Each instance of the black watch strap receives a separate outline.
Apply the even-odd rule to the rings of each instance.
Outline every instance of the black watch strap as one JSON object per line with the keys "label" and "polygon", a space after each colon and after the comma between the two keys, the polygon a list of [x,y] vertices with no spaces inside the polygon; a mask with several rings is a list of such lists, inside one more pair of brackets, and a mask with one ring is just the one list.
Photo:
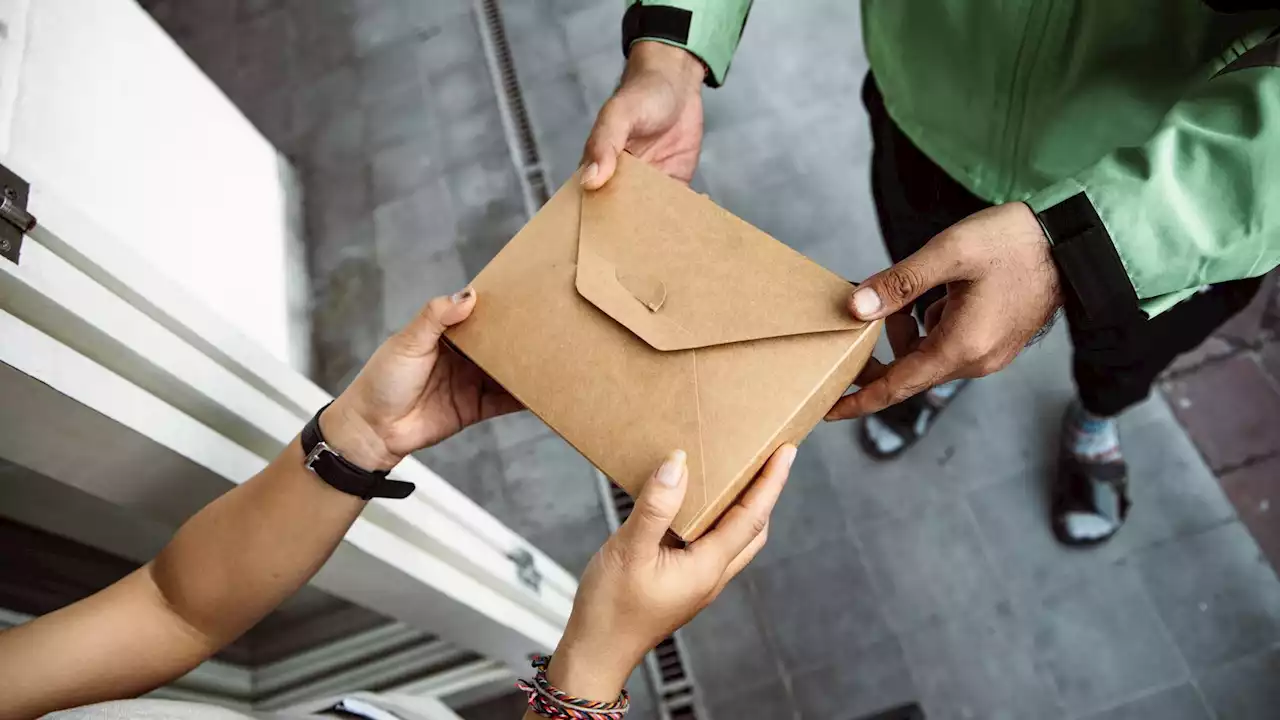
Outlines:
{"label": "black watch strap", "polygon": [[323,481],[342,492],[368,500],[375,497],[401,499],[410,495],[415,489],[415,484],[388,478],[389,471],[372,471],[361,468],[347,460],[336,450],[326,443],[319,425],[319,417],[330,406],[325,404],[304,427],[301,433],[301,445],[305,456],[304,464]]}

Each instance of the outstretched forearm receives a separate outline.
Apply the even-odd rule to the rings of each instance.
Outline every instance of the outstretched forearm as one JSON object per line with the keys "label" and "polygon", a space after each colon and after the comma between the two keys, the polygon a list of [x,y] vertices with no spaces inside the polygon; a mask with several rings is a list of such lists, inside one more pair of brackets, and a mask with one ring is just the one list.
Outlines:
{"label": "outstretched forearm", "polygon": [[[0,718],[37,716],[52,710],[141,694],[183,675],[241,635],[308,580],[329,557],[366,502],[328,486],[305,467],[299,442],[296,438],[261,473],[211,503],[186,522],[155,560],[90,598],[0,634]],[[326,422],[326,434],[338,448],[342,431]]]}
{"label": "outstretched forearm", "polygon": [[[366,501],[333,488],[306,467],[299,439],[295,437],[263,471],[201,510],[181,527],[169,544],[152,562],[99,593],[0,635],[0,719],[33,717],[57,709],[138,695],[183,675],[250,628],[318,572],[362,510]],[[320,430],[326,444],[358,468],[370,471],[390,470],[402,457],[447,438],[470,424],[521,408],[517,402],[466,360],[438,345],[443,330],[466,320],[476,305],[476,294],[468,288],[451,296],[433,298],[406,327],[383,343],[350,386],[319,417]]]}

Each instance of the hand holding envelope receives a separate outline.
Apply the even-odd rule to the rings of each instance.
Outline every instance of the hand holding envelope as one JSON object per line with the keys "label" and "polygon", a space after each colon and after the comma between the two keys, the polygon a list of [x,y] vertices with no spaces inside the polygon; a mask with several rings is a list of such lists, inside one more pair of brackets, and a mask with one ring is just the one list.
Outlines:
{"label": "hand holding envelope", "polygon": [[852,320],[846,309],[850,284],[637,159],[623,153],[612,181],[599,191],[584,191],[573,177],[472,283],[485,300],[466,324],[449,329],[447,339],[622,487],[635,495],[656,464],[675,447],[688,453],[689,491],[671,529],[684,540],[693,540],[712,526],[779,445],[799,442],[839,398],[869,359],[882,323]]}

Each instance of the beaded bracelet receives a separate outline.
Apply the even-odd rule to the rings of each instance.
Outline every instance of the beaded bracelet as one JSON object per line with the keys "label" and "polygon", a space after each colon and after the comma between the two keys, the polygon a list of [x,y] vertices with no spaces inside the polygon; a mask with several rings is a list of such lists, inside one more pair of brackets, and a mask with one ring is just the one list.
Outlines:
{"label": "beaded bracelet", "polygon": [[519,680],[516,686],[527,694],[529,706],[536,715],[555,720],[622,720],[630,708],[629,695],[624,688],[617,700],[612,702],[604,702],[575,698],[552,686],[547,680],[546,673],[551,657],[541,655],[532,657],[532,666],[536,671],[533,680]]}

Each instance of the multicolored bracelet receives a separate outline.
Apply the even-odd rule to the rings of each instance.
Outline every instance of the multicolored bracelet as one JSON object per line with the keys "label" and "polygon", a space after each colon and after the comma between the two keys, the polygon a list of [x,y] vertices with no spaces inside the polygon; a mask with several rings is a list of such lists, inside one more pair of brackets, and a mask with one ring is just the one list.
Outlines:
{"label": "multicolored bracelet", "polygon": [[532,666],[536,671],[533,680],[519,680],[516,686],[527,694],[529,706],[536,715],[555,720],[622,720],[630,708],[629,693],[624,689],[617,700],[612,702],[604,702],[575,698],[554,687],[547,681],[546,673],[551,657],[541,655],[532,657]]}

